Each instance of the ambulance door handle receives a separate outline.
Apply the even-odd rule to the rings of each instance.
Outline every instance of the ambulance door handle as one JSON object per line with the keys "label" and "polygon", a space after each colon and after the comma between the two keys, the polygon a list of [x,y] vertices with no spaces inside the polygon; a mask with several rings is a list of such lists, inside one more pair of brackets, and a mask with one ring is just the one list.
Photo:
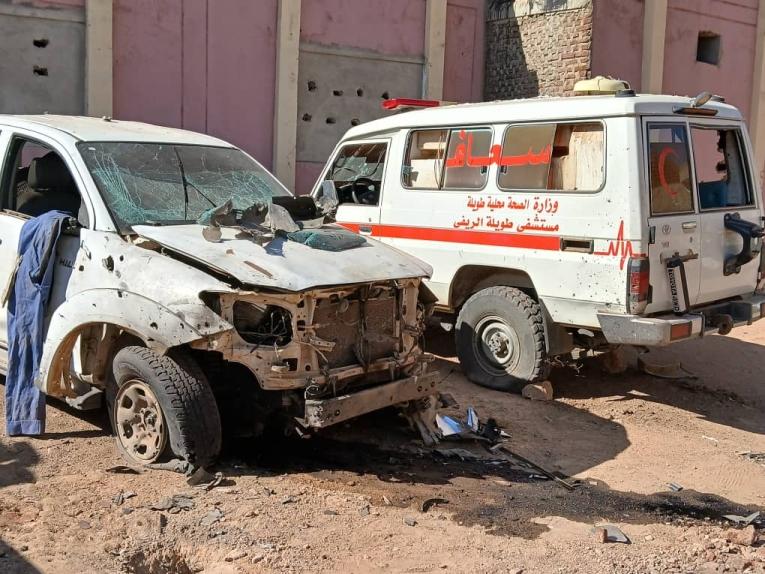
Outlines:
{"label": "ambulance door handle", "polygon": [[686,222],[682,222],[682,229],[685,231],[692,231],[696,229],[697,227],[697,222],[695,221],[690,221]]}
{"label": "ambulance door handle", "polygon": [[368,225],[360,225],[359,229],[359,233],[363,235],[371,235],[372,231],[372,227]]}

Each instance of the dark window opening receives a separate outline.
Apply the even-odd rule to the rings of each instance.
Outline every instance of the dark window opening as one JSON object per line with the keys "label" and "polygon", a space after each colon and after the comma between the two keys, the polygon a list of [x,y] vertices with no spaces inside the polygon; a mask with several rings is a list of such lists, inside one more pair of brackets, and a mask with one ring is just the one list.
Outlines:
{"label": "dark window opening", "polygon": [[718,65],[720,58],[720,49],[721,39],[719,34],[707,31],[700,31],[698,37],[696,61],[714,65]]}

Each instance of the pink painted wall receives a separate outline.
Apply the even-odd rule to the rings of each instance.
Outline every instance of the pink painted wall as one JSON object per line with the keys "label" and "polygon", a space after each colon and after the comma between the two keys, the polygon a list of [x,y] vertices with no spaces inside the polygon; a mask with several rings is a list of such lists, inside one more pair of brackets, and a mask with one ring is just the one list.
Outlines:
{"label": "pink painted wall", "polygon": [[425,0],[387,0],[383,2],[376,0],[303,0],[301,11],[301,41],[317,44],[369,50],[382,54],[414,56],[421,56],[424,50]]}
{"label": "pink painted wall", "polygon": [[[426,7],[424,0],[312,0],[303,0],[301,15],[301,41],[321,45],[373,51],[382,54],[424,58],[425,45]],[[444,80],[444,99],[458,101],[478,101],[482,100],[484,44],[485,0],[449,0],[447,6],[447,21]],[[321,172],[323,165],[307,162],[296,162],[296,192],[303,193],[309,191]],[[415,98],[421,94],[410,94]]]}
{"label": "pink painted wall", "polygon": [[452,0],[447,3],[447,14],[444,83],[444,92],[443,96],[445,100],[462,102],[481,101],[483,97],[485,6],[485,0]]}
{"label": "pink painted wall", "polygon": [[[752,80],[756,43],[757,0],[670,0],[667,19],[664,71],[664,92],[672,94],[695,95],[706,89],[725,97],[728,102],[738,107],[748,120],[751,106]],[[717,66],[696,61],[697,40],[699,31],[710,31],[721,35],[721,53],[720,62]]]}
{"label": "pink painted wall", "polygon": [[640,90],[641,84],[643,17],[644,19],[644,0],[596,0],[593,5],[593,33],[591,59],[592,75],[612,76],[628,81],[633,89]]}
{"label": "pink painted wall", "polygon": [[272,151],[275,77],[277,0],[227,0],[223,2],[207,0],[116,0],[114,22],[114,117],[202,131],[223,138],[246,150],[269,168],[272,164]]}

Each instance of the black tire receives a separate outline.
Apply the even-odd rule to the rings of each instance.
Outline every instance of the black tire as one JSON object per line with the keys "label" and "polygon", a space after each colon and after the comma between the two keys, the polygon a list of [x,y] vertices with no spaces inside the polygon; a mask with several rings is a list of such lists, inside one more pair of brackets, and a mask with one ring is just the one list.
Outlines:
{"label": "black tire", "polygon": [[469,380],[483,386],[503,391],[520,392],[526,384],[538,382],[545,379],[549,373],[549,364],[547,359],[542,311],[538,303],[519,289],[503,286],[494,286],[477,292],[468,299],[460,310],[455,327],[456,349],[462,368]]}
{"label": "black tire", "polygon": [[160,355],[147,348],[136,346],[129,346],[120,350],[115,356],[112,363],[112,373],[107,390],[107,400],[111,422],[118,448],[123,456],[130,462],[136,464],[146,464],[129,453],[121,442],[115,412],[115,401],[121,387],[130,381],[139,381],[149,387],[155,396],[163,415],[167,435],[166,446],[156,463],[161,464],[179,460],[182,464],[174,466],[180,470],[184,467],[186,471],[211,464],[220,453],[222,438],[220,415],[215,399],[206,377],[194,360],[183,351],[175,351],[167,356]]}

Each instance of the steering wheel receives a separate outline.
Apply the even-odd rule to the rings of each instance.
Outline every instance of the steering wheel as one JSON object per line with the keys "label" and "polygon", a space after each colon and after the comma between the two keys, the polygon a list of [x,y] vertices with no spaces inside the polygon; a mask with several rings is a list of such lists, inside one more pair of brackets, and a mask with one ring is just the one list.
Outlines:
{"label": "steering wheel", "polygon": [[373,205],[378,202],[375,196],[379,193],[377,189],[377,185],[375,181],[367,177],[358,177],[352,182],[351,193],[354,203],[365,205]]}

